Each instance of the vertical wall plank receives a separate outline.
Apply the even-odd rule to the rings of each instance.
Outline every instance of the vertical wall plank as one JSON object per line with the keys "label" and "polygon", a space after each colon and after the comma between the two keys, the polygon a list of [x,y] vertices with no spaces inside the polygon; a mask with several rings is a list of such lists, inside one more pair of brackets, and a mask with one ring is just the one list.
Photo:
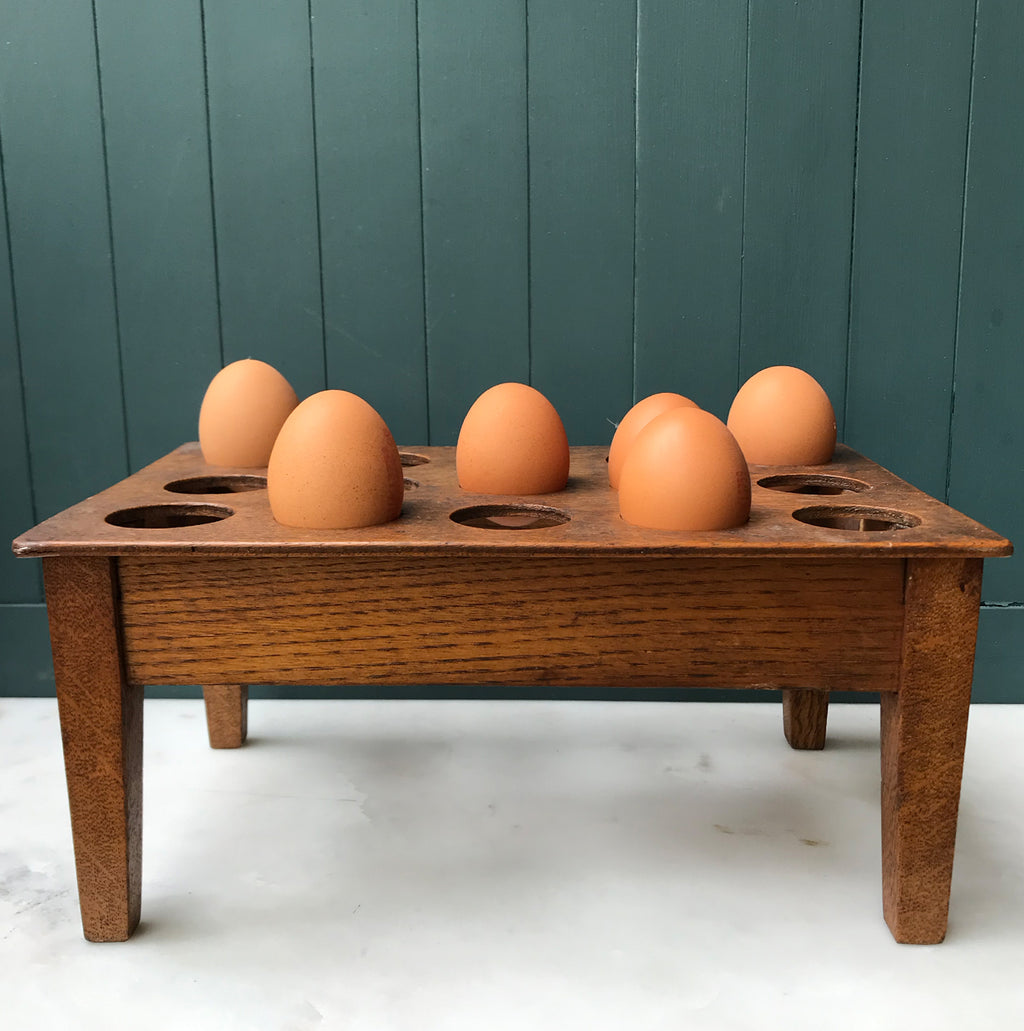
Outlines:
{"label": "vertical wall plank", "polygon": [[[0,697],[54,697],[55,689],[46,606],[42,602],[31,604],[0,604]],[[24,565],[41,568],[42,563],[38,560],[17,559]]]}
{"label": "vertical wall plank", "polygon": [[859,0],[823,0],[813,3],[779,3],[775,0],[751,0],[747,108],[746,186],[740,371],[742,380],[767,365],[784,364],[800,366],[817,378],[832,398],[841,423],[846,371],[845,346],[847,335],[860,12]]}
{"label": "vertical wall plank", "polygon": [[529,376],[527,234],[526,29],[525,0],[481,0],[472,4],[452,4],[437,0],[419,0],[421,117],[427,329],[431,435],[433,444],[454,444],[464,413],[480,392],[504,380],[526,381]]}
{"label": "vertical wall plank", "polygon": [[573,443],[592,444],[610,441],[613,425],[631,405],[633,371],[633,298],[636,12],[632,2],[594,3],[590,0],[528,4],[528,39],[531,382],[556,405]]}
{"label": "vertical wall plank", "polygon": [[27,418],[38,517],[44,518],[123,477],[127,467],[94,30],[91,4],[41,0],[28,4],[7,4],[2,27],[3,54],[0,63],[0,107],[14,288],[18,311]]}
{"label": "vertical wall plank", "polygon": [[[227,361],[253,353],[278,364],[304,395],[329,383],[367,395],[405,442],[453,443],[464,411],[480,391],[501,379],[531,379],[556,399],[575,440],[608,440],[626,367],[618,342],[627,287],[634,286],[634,396],[677,388],[723,417],[740,376],[777,360],[802,364],[821,379],[846,415],[845,440],[1010,536],[1023,539],[1019,481],[1005,471],[1020,450],[1024,156],[1019,48],[1024,16],[1016,0],[820,0],[609,0],[560,4],[521,0],[271,0],[188,0],[162,5],[152,0],[0,0],[0,139],[9,249],[0,254],[0,433],[7,442],[0,519],[14,533],[101,488],[193,432],[199,397],[219,358],[219,318]],[[34,652],[26,664],[2,648],[7,669],[43,669],[48,662],[38,596],[38,567],[0,558],[0,638]],[[1024,556],[987,564],[987,621],[1000,627],[978,659],[982,679],[1014,667]],[[631,160],[635,160],[635,267],[622,285]],[[1001,684],[979,683],[980,696],[1012,700],[1019,688]],[[863,29],[859,109],[856,96],[858,27]],[[635,72],[635,124],[624,78]]]}
{"label": "vertical wall plank", "polygon": [[[981,703],[1007,703],[1020,705],[1024,698],[1024,613],[1020,608],[988,608],[983,605],[980,614],[974,673],[973,701]],[[986,577],[995,563],[986,563]],[[1006,0],[1012,4],[1016,0]]]}
{"label": "vertical wall plank", "polygon": [[280,0],[257,5],[244,0],[220,0],[204,3],[211,151],[224,361],[256,356],[278,367],[302,397],[325,387],[312,104],[310,33],[307,0]]}
{"label": "vertical wall plank", "polygon": [[929,492],[942,497],[945,491],[959,259],[974,13],[974,0],[961,0],[939,5],[923,0],[865,0],[850,338],[850,374],[845,440]]}
{"label": "vertical wall plank", "polygon": [[[966,201],[949,492],[949,501],[1017,542],[1017,556],[986,563],[983,596],[992,601],[1024,603],[1024,498],[1022,492],[1024,358],[1024,86],[1019,43],[1024,37],[1024,6],[1014,0],[979,0]],[[1016,615],[1024,632],[1024,611]]]}
{"label": "vertical wall plank", "polygon": [[636,388],[636,399],[664,390],[678,391],[724,419],[736,389],[740,315],[747,21],[747,0],[704,0],[683,4],[665,0],[640,0],[637,96]]}
{"label": "vertical wall plank", "polygon": [[129,454],[133,469],[148,463],[184,441],[195,439],[199,406],[205,385],[221,366],[205,111],[202,36],[199,1],[173,5],[156,0],[97,0],[96,7],[108,164],[109,187],[123,365]]}
{"label": "vertical wall plank", "polygon": [[34,520],[28,450],[21,382],[17,327],[11,279],[3,168],[3,140],[0,134],[0,442],[0,481],[3,485],[4,504],[0,509],[0,603],[37,602],[43,600],[39,563],[16,560],[6,543],[32,525]]}
{"label": "vertical wall plank", "polygon": [[420,189],[416,0],[365,0],[343,4],[318,0],[312,4],[315,101],[328,379],[331,386],[354,391],[375,406],[399,441],[422,444],[428,437]]}

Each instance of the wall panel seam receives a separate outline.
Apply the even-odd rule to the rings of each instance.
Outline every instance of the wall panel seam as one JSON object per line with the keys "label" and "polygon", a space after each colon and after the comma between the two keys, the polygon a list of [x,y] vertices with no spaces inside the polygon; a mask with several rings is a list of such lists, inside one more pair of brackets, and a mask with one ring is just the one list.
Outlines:
{"label": "wall panel seam", "polygon": [[748,202],[747,182],[749,159],[750,88],[751,42],[751,10],[752,0],[747,0],[746,9],[746,28],[744,82],[744,109],[742,191],[742,205],[740,251],[740,263],[736,350],[736,391],[741,386],[742,366],[744,296],[745,276],[744,272]]}
{"label": "wall panel seam", "polygon": [[960,339],[960,316],[963,291],[964,258],[968,193],[968,183],[974,110],[975,76],[979,11],[980,0],[975,0],[974,8],[973,31],[964,150],[957,284],[957,293],[954,317],[953,350],[951,364],[945,486],[943,500],[948,504],[950,495],[952,471],[953,438],[956,401],[957,371]]}
{"label": "wall panel seam", "polygon": [[120,319],[120,306],[112,211],[104,92],[96,0],[92,0],[91,6],[94,50],[96,67],[100,130],[103,171],[110,272],[113,306],[115,341],[121,405],[121,421],[125,452],[126,475],[133,471],[131,452],[132,443],[129,434],[124,368],[124,359]]}
{"label": "wall panel seam", "polygon": [[329,387],[328,371],[326,309],[324,279],[323,238],[321,208],[316,92],[314,44],[313,46],[313,21],[312,0],[307,0],[307,16],[308,24],[312,152],[318,269],[320,308],[323,383],[325,388]]}
{"label": "wall panel seam", "polygon": [[842,433],[845,437],[850,387],[852,340],[855,256],[856,246],[858,175],[858,162],[860,146],[860,126],[863,56],[864,0],[860,0],[857,58],[858,62],[857,71],[856,100],[854,123],[853,167],[851,181],[851,207],[848,279],[847,317],[845,374],[843,392],[842,417]]}
{"label": "wall panel seam", "polygon": [[530,39],[529,20],[530,0],[525,0],[523,7],[524,29],[524,62],[525,146],[526,208],[525,212],[526,226],[526,319],[527,339],[526,344],[527,380],[532,386],[533,380],[533,306],[532,273],[532,245],[533,241],[532,222],[531,140],[530,95]]}
{"label": "wall panel seam", "polygon": [[199,0],[199,5],[202,47],[203,86],[208,178],[211,222],[213,266],[214,271],[219,359],[219,365],[224,366],[224,344],[221,293],[219,249],[218,239],[214,180],[210,109],[208,53],[207,48],[206,9],[205,0]]}
{"label": "wall panel seam", "polygon": [[634,405],[638,400],[637,313],[638,280],[637,271],[638,267],[639,169],[639,152],[641,136],[639,124],[640,114],[640,55],[641,33],[641,4],[644,0],[635,0],[635,32],[633,98],[634,113],[633,126],[634,135],[633,158],[633,242],[632,265],[632,314],[631,366],[632,370],[631,400]]}
{"label": "wall panel seam", "polygon": [[416,101],[418,180],[420,219],[420,247],[421,287],[423,322],[423,346],[426,440],[427,444],[433,444],[431,425],[430,344],[429,327],[426,249],[426,214],[424,200],[423,130],[422,109],[421,36],[420,9],[419,0],[414,0],[416,58]]}
{"label": "wall panel seam", "polygon": [[15,286],[13,245],[11,237],[6,174],[2,130],[0,130],[0,193],[2,197],[5,223],[6,245],[9,266],[8,273],[12,307],[12,316],[19,392],[22,399],[22,418],[24,446],[29,484],[30,508],[33,524],[39,521],[35,484],[35,477],[33,473],[29,423],[25,402],[26,390],[17,297]]}

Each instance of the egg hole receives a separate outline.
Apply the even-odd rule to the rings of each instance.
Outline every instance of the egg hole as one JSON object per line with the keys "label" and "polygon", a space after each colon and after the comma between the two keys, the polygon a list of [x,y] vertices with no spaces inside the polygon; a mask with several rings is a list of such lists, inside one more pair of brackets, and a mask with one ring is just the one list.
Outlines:
{"label": "egg hole", "polygon": [[172,493],[185,494],[222,494],[239,493],[265,489],[267,482],[264,476],[241,474],[237,475],[205,476],[188,478],[173,481],[165,485],[164,490]]}
{"label": "egg hole", "polygon": [[776,491],[788,493],[824,496],[848,493],[860,493],[871,489],[870,484],[852,478],[821,474],[787,474],[766,477],[757,481],[759,486]]}
{"label": "egg hole", "polygon": [[570,521],[570,515],[557,509],[544,506],[524,505],[480,505],[454,511],[450,516],[451,520],[461,525],[490,530],[510,530],[514,531],[544,529],[562,525]]}
{"label": "egg hole", "polygon": [[920,525],[921,520],[916,516],[898,511],[848,506],[849,507],[823,507],[802,509],[793,513],[793,517],[803,523],[824,528],[870,532],[880,532],[913,528]]}
{"label": "egg hole", "polygon": [[411,467],[429,463],[430,459],[427,457],[419,454],[408,452],[399,452],[401,463],[403,467]]}
{"label": "egg hole", "polygon": [[233,510],[225,506],[193,504],[163,504],[131,508],[117,511],[106,516],[106,523],[121,527],[147,529],[155,529],[185,527],[215,522],[226,518],[234,514]]}

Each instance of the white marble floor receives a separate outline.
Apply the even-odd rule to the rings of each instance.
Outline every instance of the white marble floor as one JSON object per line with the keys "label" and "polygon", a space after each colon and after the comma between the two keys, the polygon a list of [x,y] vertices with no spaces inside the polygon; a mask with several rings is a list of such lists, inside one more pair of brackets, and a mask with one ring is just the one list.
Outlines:
{"label": "white marble floor", "polygon": [[1024,707],[976,707],[972,711],[948,938],[940,947],[894,945],[880,914],[877,707],[833,705],[827,751],[796,754],[784,743],[779,705],[629,703],[253,701],[249,745],[216,753],[206,746],[201,702],[147,701],[143,925],[130,943],[96,946],[81,938],[55,702],[0,698],[0,1024],[6,1031],[120,1029],[338,1029],[449,1031],[648,1029],[952,1029],[1016,1027],[1024,1010],[1024,751]]}

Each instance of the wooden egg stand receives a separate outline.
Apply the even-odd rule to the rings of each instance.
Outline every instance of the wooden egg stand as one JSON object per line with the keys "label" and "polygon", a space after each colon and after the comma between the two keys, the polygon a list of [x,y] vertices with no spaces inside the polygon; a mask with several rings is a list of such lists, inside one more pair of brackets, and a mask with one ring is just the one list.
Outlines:
{"label": "wooden egg stand", "polygon": [[726,532],[681,534],[641,529],[623,522],[607,480],[606,448],[573,448],[568,489],[557,494],[521,499],[469,495],[456,484],[454,449],[425,447],[403,452],[407,486],[403,516],[388,525],[348,531],[304,531],[274,523],[259,475],[204,465],[197,444],[187,444],[133,476],[37,526],[13,542],[16,553],[43,559],[84,934],[93,941],[125,940],[140,918],[143,684],[203,684],[212,746],[233,748],[246,738],[247,685],[426,684],[782,688],[785,735],[793,748],[823,748],[830,689],[881,692],[883,912],[898,942],[936,943],[945,933],[984,558],[1011,554],[1011,543],[841,445],[831,466],[802,469],[751,467],[753,508],[749,524]]}

